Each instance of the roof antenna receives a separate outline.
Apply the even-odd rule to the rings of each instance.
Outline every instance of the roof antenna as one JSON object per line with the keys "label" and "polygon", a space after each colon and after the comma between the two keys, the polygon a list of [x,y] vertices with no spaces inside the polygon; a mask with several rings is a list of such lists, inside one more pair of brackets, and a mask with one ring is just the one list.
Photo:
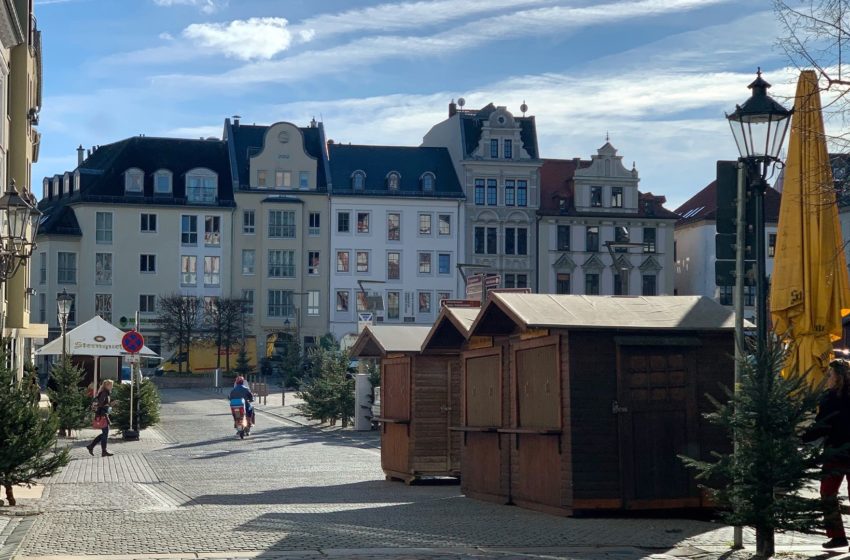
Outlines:
{"label": "roof antenna", "polygon": [[608,131],[606,131],[606,135],[605,140],[607,144],[609,141],[609,135]]}

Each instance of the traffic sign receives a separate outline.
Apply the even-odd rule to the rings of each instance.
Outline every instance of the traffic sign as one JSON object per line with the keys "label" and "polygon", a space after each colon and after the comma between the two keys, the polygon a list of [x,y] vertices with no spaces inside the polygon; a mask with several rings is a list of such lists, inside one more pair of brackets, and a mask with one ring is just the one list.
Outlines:
{"label": "traffic sign", "polygon": [[140,332],[132,330],[124,334],[122,338],[122,346],[125,351],[132,354],[138,353],[144,346],[144,339]]}

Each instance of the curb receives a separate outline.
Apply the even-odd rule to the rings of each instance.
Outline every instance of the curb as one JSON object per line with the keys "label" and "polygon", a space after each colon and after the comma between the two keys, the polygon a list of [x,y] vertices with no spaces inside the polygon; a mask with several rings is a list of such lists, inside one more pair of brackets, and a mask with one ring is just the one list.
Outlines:
{"label": "curb", "polygon": [[0,534],[0,560],[12,560],[27,534],[30,528],[35,521],[33,516],[21,518],[12,518],[9,523]]}

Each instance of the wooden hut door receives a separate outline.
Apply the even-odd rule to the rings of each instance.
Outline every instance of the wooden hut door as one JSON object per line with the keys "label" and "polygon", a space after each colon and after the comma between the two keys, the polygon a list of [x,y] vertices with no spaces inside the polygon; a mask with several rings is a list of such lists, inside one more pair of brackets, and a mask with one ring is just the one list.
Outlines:
{"label": "wooden hut door", "polygon": [[384,423],[382,439],[382,467],[387,470],[405,473],[409,471],[409,458],[410,438],[409,434],[410,408],[410,387],[411,359],[406,357],[384,359],[382,363],[382,416],[392,421]]}
{"label": "wooden hut door", "polygon": [[695,391],[695,379],[696,369],[692,353],[685,347],[633,346],[620,346],[618,353],[618,400],[612,403],[612,412],[618,414],[624,502],[625,507],[686,507],[700,505],[691,473],[684,466],[677,455],[693,453],[693,447],[697,445],[697,407]]}

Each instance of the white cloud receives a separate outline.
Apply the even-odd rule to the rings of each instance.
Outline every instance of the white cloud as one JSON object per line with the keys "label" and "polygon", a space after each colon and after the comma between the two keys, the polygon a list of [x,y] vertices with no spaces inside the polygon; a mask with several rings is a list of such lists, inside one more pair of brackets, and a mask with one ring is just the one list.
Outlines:
{"label": "white cloud", "polygon": [[228,5],[228,0],[153,0],[156,5],[166,7],[170,7],[178,5],[182,5],[199,7],[203,13],[210,14],[219,10]]}
{"label": "white cloud", "polygon": [[288,49],[292,41],[292,35],[287,28],[287,19],[267,17],[269,18],[251,18],[247,20],[236,20],[226,23],[192,24],[182,32],[185,37],[196,42],[203,47],[221,52],[227,56],[244,60],[259,59],[269,59],[278,53]]}

